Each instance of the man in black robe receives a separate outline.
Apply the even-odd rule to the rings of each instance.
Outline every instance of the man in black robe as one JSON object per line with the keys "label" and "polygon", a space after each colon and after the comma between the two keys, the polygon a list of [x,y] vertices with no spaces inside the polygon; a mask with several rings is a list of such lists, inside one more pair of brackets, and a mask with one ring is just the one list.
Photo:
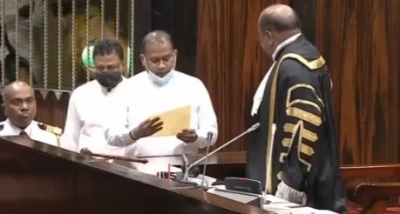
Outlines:
{"label": "man in black robe", "polygon": [[268,194],[272,194],[292,202],[313,207],[317,209],[331,210],[340,213],[346,213],[345,200],[341,183],[338,149],[338,141],[333,116],[330,91],[332,86],[329,72],[324,60],[316,48],[304,38],[301,33],[299,21],[296,14],[288,5],[273,5],[264,10],[260,15],[258,25],[262,49],[273,58],[274,63],[264,78],[254,98],[253,115],[255,114],[260,125],[250,146],[248,155],[247,172],[248,177],[260,181]]}

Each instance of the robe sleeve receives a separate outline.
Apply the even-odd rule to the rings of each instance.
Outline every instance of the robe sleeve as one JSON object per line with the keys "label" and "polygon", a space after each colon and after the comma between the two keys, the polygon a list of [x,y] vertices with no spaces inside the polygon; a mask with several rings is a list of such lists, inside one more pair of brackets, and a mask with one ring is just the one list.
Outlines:
{"label": "robe sleeve", "polygon": [[213,135],[211,141],[211,145],[215,144],[218,136],[218,131],[217,120],[215,112],[208,92],[206,88],[203,83],[199,81],[198,88],[196,92],[199,102],[199,106],[196,110],[198,120],[196,133],[198,137],[194,144],[199,148],[203,148],[207,147],[207,136],[210,131]]}
{"label": "robe sleeve", "polygon": [[278,83],[279,103],[277,111],[286,111],[280,114],[282,118],[277,129],[284,132],[280,137],[274,139],[276,144],[281,144],[283,149],[278,160],[283,164],[283,172],[282,181],[279,185],[276,195],[287,200],[298,203],[304,203],[307,197],[304,192],[306,187],[308,174],[313,166],[313,160],[319,153],[319,144],[323,136],[318,135],[324,132],[322,127],[323,119],[323,113],[324,105],[316,90],[317,81],[310,70],[305,66],[299,62],[294,60],[286,60],[281,64]]}

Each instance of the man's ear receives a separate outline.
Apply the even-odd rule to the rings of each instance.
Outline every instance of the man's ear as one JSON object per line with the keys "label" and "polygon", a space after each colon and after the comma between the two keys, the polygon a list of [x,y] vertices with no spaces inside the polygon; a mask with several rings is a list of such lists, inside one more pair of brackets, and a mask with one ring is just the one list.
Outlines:
{"label": "man's ear", "polygon": [[265,30],[265,34],[268,40],[269,45],[272,45],[273,43],[273,37],[272,32],[267,30],[266,32]]}
{"label": "man's ear", "polygon": [[146,59],[144,55],[145,54],[140,54],[140,57],[142,64],[143,67],[146,67]]}
{"label": "man's ear", "polygon": [[177,49],[173,49],[175,50],[173,51],[175,56],[176,58],[178,54],[178,53]]}

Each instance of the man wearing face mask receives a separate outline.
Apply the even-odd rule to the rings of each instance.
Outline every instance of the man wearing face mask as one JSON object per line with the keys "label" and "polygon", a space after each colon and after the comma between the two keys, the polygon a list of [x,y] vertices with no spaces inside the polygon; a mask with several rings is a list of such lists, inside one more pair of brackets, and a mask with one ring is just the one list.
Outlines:
{"label": "man wearing face mask", "polygon": [[[75,89],[71,95],[69,102],[67,117],[63,134],[61,137],[61,147],[72,151],[79,152],[82,148],[86,148],[96,153],[119,155],[125,155],[124,148],[112,146],[108,144],[104,135],[104,131],[109,125],[117,117],[119,112],[126,112],[126,106],[123,94],[126,92],[123,84],[126,80],[121,73],[125,68],[123,49],[119,41],[106,39],[96,42],[93,50],[94,66],[93,80]],[[156,131],[159,125],[155,127],[148,121],[137,127],[138,132],[144,136],[149,135]]]}
{"label": "man wearing face mask", "polygon": [[252,113],[259,120],[260,128],[255,132],[255,136],[249,147],[247,166],[247,177],[261,181],[267,194],[273,194],[288,201],[321,209],[330,210],[340,213],[346,213],[346,206],[340,176],[338,146],[338,139],[336,134],[330,94],[331,86],[330,74],[323,58],[318,51],[301,33],[299,20],[295,12],[287,5],[278,4],[269,7],[262,12],[259,18],[258,27],[262,50],[273,58],[274,63],[262,81],[255,95]]}
{"label": "man wearing face mask", "polygon": [[[146,35],[143,41],[141,59],[143,65],[146,70],[130,78],[127,82],[130,92],[129,96],[132,101],[128,106],[129,110],[125,119],[126,123],[119,123],[127,125],[115,126],[109,129],[106,133],[109,144],[124,147],[130,145],[127,149],[127,154],[134,156],[154,156],[177,155],[184,153],[197,153],[199,148],[203,148],[207,146],[207,137],[208,133],[212,133],[211,144],[215,143],[218,133],[216,116],[207,90],[203,83],[199,79],[175,70],[175,66],[177,58],[177,51],[174,47],[170,35],[162,31],[153,31]],[[190,128],[170,136],[149,137],[143,136],[137,128],[137,124],[141,124],[143,120],[167,111],[190,105],[191,114]],[[159,163],[159,165],[150,163],[145,165],[141,164],[133,164],[134,167],[143,172],[154,174],[161,168],[165,170],[168,163]],[[158,119],[152,122],[156,123]]]}

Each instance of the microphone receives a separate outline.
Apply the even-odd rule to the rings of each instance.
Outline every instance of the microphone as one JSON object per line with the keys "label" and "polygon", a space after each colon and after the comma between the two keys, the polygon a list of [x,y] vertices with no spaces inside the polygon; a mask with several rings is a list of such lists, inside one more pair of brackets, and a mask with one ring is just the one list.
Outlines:
{"label": "microphone", "polygon": [[[183,165],[181,165],[185,167],[182,167],[183,176],[182,180],[185,181],[189,180],[188,179],[188,176],[189,170],[204,160],[207,160],[207,158],[213,155],[224,148],[241,138],[247,134],[256,130],[260,127],[260,123],[256,123],[245,131],[239,135],[222,145],[216,149],[214,151],[210,152],[207,151],[206,155],[196,161],[190,165],[188,165],[188,160],[185,154],[182,155]],[[207,163],[205,161],[203,172],[203,179],[206,166]],[[207,150],[209,149],[209,145],[211,144],[208,144]],[[211,138],[212,140],[212,135]]]}
{"label": "microphone", "polygon": [[[208,132],[207,135],[207,142],[210,143],[211,143],[213,137],[213,133],[212,132]],[[210,145],[209,143],[208,145]]]}

